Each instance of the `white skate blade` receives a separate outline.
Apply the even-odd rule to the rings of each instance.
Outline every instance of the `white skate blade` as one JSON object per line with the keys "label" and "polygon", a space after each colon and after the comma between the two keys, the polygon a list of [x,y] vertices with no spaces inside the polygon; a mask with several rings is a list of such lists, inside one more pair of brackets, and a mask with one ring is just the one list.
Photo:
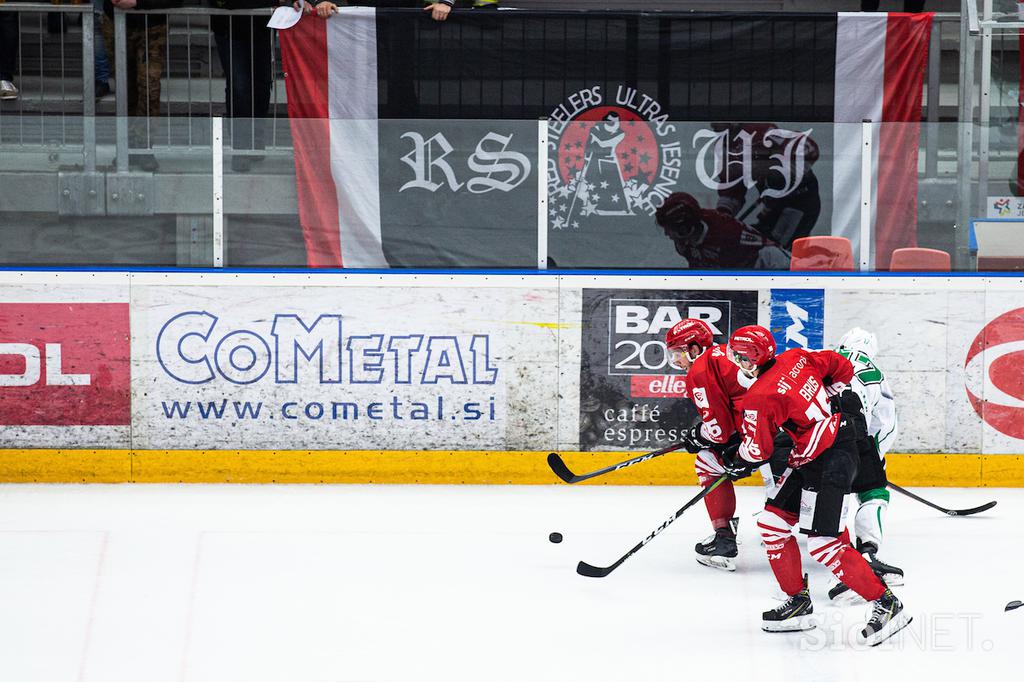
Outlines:
{"label": "white skate blade", "polygon": [[807,631],[815,628],[816,624],[813,614],[798,616],[782,621],[762,621],[762,631],[773,633],[798,632]]}
{"label": "white skate blade", "polygon": [[896,587],[904,585],[904,576],[898,574],[892,573],[886,573],[880,576],[887,586],[896,586]]}
{"label": "white skate blade", "polygon": [[[830,603],[839,607],[843,607],[866,603],[864,599],[854,591],[848,588],[835,596],[830,598]],[[830,594],[832,588],[830,586]]]}
{"label": "white skate blade", "polygon": [[736,571],[736,566],[735,559],[729,557],[702,555],[698,554],[694,556],[699,564],[710,567],[731,572]]}
{"label": "white skate blade", "polygon": [[881,630],[866,638],[861,636],[862,643],[872,647],[879,645],[906,627],[912,622],[913,618],[907,615],[905,611],[901,611],[898,615],[887,623]]}
{"label": "white skate blade", "polygon": [[832,604],[839,607],[843,607],[859,605],[863,605],[867,602],[862,597],[852,590],[847,590],[831,600]]}

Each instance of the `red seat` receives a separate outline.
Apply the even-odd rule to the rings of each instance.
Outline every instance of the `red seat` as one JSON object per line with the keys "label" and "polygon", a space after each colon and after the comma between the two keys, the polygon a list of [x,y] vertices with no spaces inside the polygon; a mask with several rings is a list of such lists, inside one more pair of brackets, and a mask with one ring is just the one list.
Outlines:
{"label": "red seat", "polygon": [[951,259],[950,254],[944,251],[926,248],[910,247],[893,250],[890,265],[890,271],[951,271]]}
{"label": "red seat", "polygon": [[851,244],[848,238],[833,236],[812,236],[793,240],[790,271],[828,270],[833,271],[853,271],[854,267]]}

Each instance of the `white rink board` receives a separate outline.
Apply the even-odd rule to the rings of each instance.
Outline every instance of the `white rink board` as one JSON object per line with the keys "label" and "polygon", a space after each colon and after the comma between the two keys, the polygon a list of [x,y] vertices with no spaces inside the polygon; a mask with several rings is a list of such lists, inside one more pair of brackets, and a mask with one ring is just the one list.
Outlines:
{"label": "white rink board", "polygon": [[[895,387],[901,426],[894,452],[1024,454],[1024,434],[1012,426],[1018,408],[1024,426],[1024,382],[1014,367],[1023,366],[1024,332],[1024,280],[1014,277],[919,277],[688,275],[525,274],[171,273],[0,272],[0,304],[130,304],[131,380],[130,426],[4,424],[0,447],[180,449],[570,450],[579,449],[580,407],[581,302],[584,289],[757,290],[759,323],[778,326],[770,310],[773,289],[821,291],[823,341],[830,346],[852,325],[870,329],[880,338],[879,364]],[[999,348],[987,348],[968,363],[968,353],[982,329],[994,329]],[[419,351],[387,350],[403,338],[421,340]],[[268,368],[264,376],[231,369],[231,363]],[[295,353],[295,335],[308,335],[300,344],[313,360]],[[334,316],[340,316],[341,333],[325,333]],[[19,342],[18,335],[4,329],[4,342]],[[161,333],[176,316],[184,326]],[[297,357],[294,369],[281,354]]]}
{"label": "white rink board", "polygon": [[147,285],[133,287],[133,446],[143,449],[499,449],[513,450],[554,444],[556,376],[556,290],[539,288],[373,287],[177,286]]}

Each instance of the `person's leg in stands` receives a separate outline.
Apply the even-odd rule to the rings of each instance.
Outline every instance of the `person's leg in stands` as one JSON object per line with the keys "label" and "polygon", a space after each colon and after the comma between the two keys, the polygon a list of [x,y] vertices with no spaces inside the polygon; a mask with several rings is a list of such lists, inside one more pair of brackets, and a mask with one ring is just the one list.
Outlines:
{"label": "person's leg in stands", "polygon": [[111,75],[111,69],[107,51],[102,33],[103,0],[93,0],[94,16],[94,59],[95,97],[100,98],[111,92],[109,82]]}
{"label": "person's leg in stands", "polygon": [[0,17],[0,83],[0,99],[17,99],[18,91],[14,83],[14,75],[16,68],[19,40],[19,30],[18,13],[2,13]]}

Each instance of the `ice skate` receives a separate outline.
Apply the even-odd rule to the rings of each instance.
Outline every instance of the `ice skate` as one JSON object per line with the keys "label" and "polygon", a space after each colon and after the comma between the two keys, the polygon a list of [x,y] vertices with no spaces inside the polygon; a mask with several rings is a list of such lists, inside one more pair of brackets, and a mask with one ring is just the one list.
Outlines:
{"label": "ice skate", "polygon": [[715,535],[711,536],[704,541],[695,545],[696,560],[703,565],[728,571],[736,571],[735,559],[738,554],[736,536],[731,527],[716,529]]}
{"label": "ice skate", "polygon": [[762,617],[762,629],[767,632],[797,632],[813,629],[815,625],[811,618],[813,608],[805,575],[804,582],[804,588],[796,594],[791,596],[783,603],[773,609],[763,612]]}
{"label": "ice skate", "polygon": [[881,597],[871,603],[872,608],[869,619],[861,633],[861,640],[869,646],[876,646],[907,626],[912,620],[904,611],[902,603],[887,587]]}
{"label": "ice skate", "polygon": [[832,584],[828,591],[828,596],[833,605],[840,606],[846,606],[865,603],[863,598],[839,580],[833,579]]}
{"label": "ice skate", "polygon": [[857,542],[857,551],[862,554],[875,574],[889,586],[900,586],[904,584],[904,573],[902,569],[888,564],[877,559],[876,555],[878,551],[877,546],[870,542]]}

